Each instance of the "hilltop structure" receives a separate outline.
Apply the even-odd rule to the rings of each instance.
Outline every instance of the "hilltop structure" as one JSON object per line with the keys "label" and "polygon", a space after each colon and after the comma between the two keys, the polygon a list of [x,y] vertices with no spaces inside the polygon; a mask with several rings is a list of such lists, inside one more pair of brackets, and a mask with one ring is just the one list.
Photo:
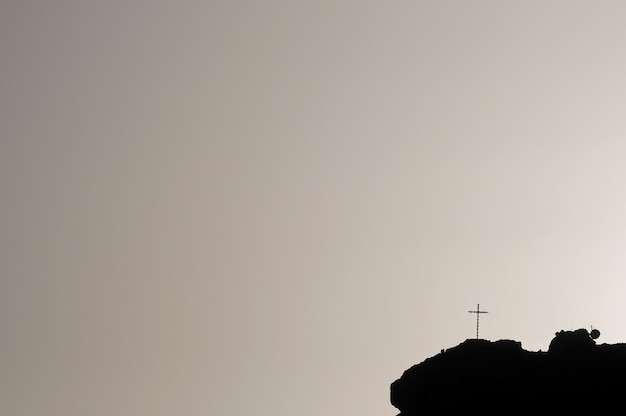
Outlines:
{"label": "hilltop structure", "polygon": [[399,416],[440,415],[462,412],[468,414],[561,414],[572,412],[609,410],[613,412],[621,408],[626,387],[626,344],[596,345],[597,329],[589,333],[585,328],[574,331],[559,331],[551,342],[547,352],[531,352],[523,349],[520,342],[509,340],[490,341],[479,339],[469,339],[457,346],[444,351],[405,371],[401,378],[391,384],[391,403],[400,410]]}

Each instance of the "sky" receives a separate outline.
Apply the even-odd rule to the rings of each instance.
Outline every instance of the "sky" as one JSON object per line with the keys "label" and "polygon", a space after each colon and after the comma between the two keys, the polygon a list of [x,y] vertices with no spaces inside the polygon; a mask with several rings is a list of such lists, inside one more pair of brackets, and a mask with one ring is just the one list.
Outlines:
{"label": "sky", "polygon": [[480,338],[518,340],[526,350],[546,350],[556,331],[594,327],[602,331],[598,343],[626,342],[626,119],[626,5],[620,1],[432,1],[322,0],[316,1],[2,0],[0,10],[0,415],[293,415],[396,415],[389,401],[389,385],[408,368],[475,335],[475,316],[467,312],[481,306]]}

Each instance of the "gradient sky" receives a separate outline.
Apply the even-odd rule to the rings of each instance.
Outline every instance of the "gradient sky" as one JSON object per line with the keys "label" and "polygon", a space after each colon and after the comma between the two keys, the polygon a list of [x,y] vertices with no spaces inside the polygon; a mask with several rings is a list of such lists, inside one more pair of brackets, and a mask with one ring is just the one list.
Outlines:
{"label": "gradient sky", "polygon": [[165,1],[3,0],[0,7],[0,415],[182,415],[396,415],[389,401],[389,385],[412,365],[475,335],[475,317],[466,312],[482,304],[481,338],[519,340],[527,350],[546,349],[556,330],[597,327],[603,332],[598,342],[626,342],[626,24],[626,5],[620,1]]}

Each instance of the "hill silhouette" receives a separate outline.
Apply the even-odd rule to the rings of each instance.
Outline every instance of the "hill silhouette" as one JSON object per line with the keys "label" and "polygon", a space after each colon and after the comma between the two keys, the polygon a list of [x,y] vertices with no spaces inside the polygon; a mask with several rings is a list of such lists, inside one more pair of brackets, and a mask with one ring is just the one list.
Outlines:
{"label": "hill silhouette", "polygon": [[[623,398],[626,393],[626,344],[597,344],[586,329],[580,329],[575,331],[559,331],[551,342],[547,352],[533,352],[522,349],[520,342],[509,340],[490,341],[479,339],[469,339],[457,346],[444,351],[405,371],[401,378],[391,384],[391,404],[400,410],[400,416],[434,415],[451,414],[458,412],[473,414],[560,414],[585,411],[623,411]],[[592,334],[597,338],[598,332]]]}

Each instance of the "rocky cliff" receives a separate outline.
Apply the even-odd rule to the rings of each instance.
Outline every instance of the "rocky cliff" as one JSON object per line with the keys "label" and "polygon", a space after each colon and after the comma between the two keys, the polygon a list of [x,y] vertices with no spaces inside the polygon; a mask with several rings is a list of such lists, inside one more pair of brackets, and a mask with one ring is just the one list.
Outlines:
{"label": "rocky cliff", "polygon": [[585,329],[558,332],[552,341],[547,352],[532,352],[522,349],[521,343],[509,340],[490,341],[477,339],[468,340],[412,367],[391,385],[391,403],[401,411],[400,416],[434,415],[444,415],[460,412],[472,414],[539,414],[590,411],[615,411],[620,409],[626,396],[626,344],[598,345]]}

